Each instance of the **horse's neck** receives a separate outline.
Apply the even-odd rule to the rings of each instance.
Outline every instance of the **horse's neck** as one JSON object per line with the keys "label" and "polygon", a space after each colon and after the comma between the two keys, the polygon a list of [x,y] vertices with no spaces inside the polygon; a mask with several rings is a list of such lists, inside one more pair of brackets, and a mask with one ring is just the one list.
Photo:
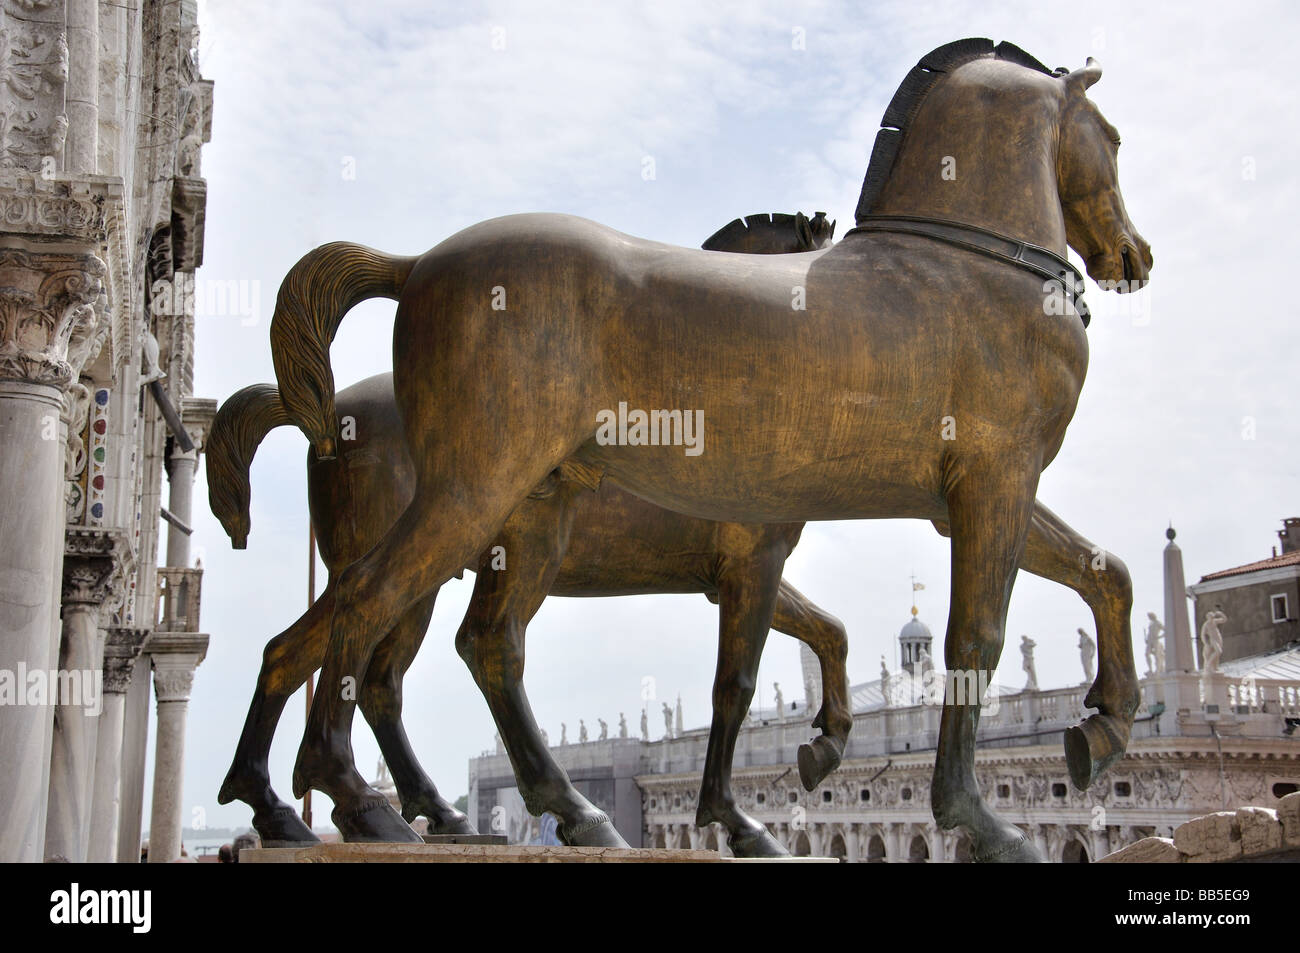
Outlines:
{"label": "horse's neck", "polygon": [[950,80],[932,91],[907,130],[891,173],[872,214],[921,216],[974,225],[1066,255],[1066,234],[1056,175],[1058,102],[1050,87],[1032,88],[1028,97],[1020,89],[989,98]]}

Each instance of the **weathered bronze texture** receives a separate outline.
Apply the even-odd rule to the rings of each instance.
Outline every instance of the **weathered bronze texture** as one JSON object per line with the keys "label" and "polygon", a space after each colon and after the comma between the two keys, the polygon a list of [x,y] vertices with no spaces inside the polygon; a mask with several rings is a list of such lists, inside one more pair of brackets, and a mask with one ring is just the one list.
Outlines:
{"label": "weathered bronze texture", "polygon": [[[720,605],[719,684],[696,823],[722,823],[737,856],[772,856],[786,853],[764,827],[737,808],[729,788],[735,741],[753,691],[741,692],[738,680],[753,677],[769,626],[807,642],[822,662],[824,705],[812,722],[824,733],[798,750],[801,780],[810,791],[839,763],[851,722],[845,666],[847,643],[842,625],[780,578],[780,570],[802,527],[722,524],[676,514],[585,476],[576,464],[565,464],[510,516],[502,533],[473,565],[479,580],[457,643],[488,701],[530,810],[556,814],[561,835],[570,844],[625,846],[601,812],[574,788],[541,739],[521,685],[525,628],[547,593],[574,597],[698,591]],[[415,487],[389,375],[378,375],[341,392],[338,405],[354,434],[341,457],[324,461],[309,457],[310,508],[323,559],[332,576],[369,550],[409,504]],[[267,646],[254,700],[218,801],[243,800],[254,809],[254,823],[265,844],[311,842],[316,839],[271,788],[266,758],[284,702],[323,661],[330,627],[318,604]],[[469,831],[469,821],[440,796],[410,750],[400,719],[402,677],[424,637],[436,593],[414,607],[377,647],[358,700],[392,771],[407,822],[424,814],[434,834]],[[245,547],[250,525],[249,467],[256,448],[269,429],[289,423],[274,386],[256,384],[233,395],[216,415],[207,447],[210,502],[237,549]],[[788,253],[829,244],[835,227],[819,213],[811,222],[801,214],[738,218],[705,244],[748,248],[753,253]],[[405,835],[383,801],[367,788],[355,808],[336,814],[334,821],[349,840],[391,839]],[[766,615],[749,607],[767,590],[775,590],[775,607],[763,596]],[[757,562],[776,571],[754,574]]]}
{"label": "weathered bronze texture", "polygon": [[[692,516],[739,523],[792,523],[812,519],[917,518],[943,522],[951,532],[952,588],[944,657],[948,671],[992,673],[998,665],[1010,592],[1030,532],[1038,477],[1060,449],[1087,370],[1087,335],[1077,315],[1051,313],[1052,292],[1036,274],[921,235],[860,231],[825,251],[763,257],[696,251],[637,239],[584,220],[558,215],[521,215],[481,222],[415,258],[396,258],[344,243],[310,252],[285,278],[272,324],[272,345],[282,402],[323,458],[338,451],[338,422],[327,349],[348,306],[369,295],[396,297],[394,387],[416,476],[413,501],[376,547],[337,576],[330,646],[295,768],[294,787],[348,795],[349,731],[355,703],[336,688],[364,677],[374,647],[406,611],[484,550],[519,503],[550,473],[570,459],[658,505]],[[1128,217],[1116,182],[1117,135],[1085,94],[1102,72],[1097,64],[1054,74],[1011,45],[967,39],[929,53],[896,93],[864,184],[860,213],[949,220],[1065,254],[1067,243],[1084,258],[1090,275],[1122,292],[1145,282],[1153,259]],[[944,705],[931,799],[941,828],[965,827],[981,860],[1041,859],[1020,830],[988,809],[973,774],[979,705]],[[1126,617],[1098,622],[1104,654],[1087,702],[1099,711],[1071,734],[1066,749],[1075,781],[1090,780],[1123,752],[1139,698]],[[704,453],[684,454],[681,447],[599,440],[603,418],[613,407],[689,409],[707,418]],[[956,177],[941,178],[945,156],[956,158]]]}

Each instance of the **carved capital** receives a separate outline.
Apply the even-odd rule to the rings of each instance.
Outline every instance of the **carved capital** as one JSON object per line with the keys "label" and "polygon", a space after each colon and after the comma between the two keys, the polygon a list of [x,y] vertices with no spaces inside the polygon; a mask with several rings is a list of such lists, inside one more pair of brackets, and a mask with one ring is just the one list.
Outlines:
{"label": "carved capital", "polygon": [[208,643],[208,636],[200,633],[175,633],[154,631],[149,643],[149,650],[153,661],[155,689],[159,703],[185,701],[189,698],[194,672],[205,656]]}
{"label": "carved capital", "polygon": [[25,251],[13,248],[0,248],[0,379],[13,379],[65,389],[76,379],[98,339],[99,314],[105,307],[103,276],[107,268],[96,255]]}
{"label": "carved capital", "polygon": [[173,658],[165,664],[161,664],[156,659],[154,663],[154,684],[158,702],[189,701],[194,673],[194,668],[182,665]]}
{"label": "carved capital", "polygon": [[104,691],[112,693],[123,694],[128,691],[135,669],[137,660],[149,637],[149,630],[124,627],[110,627],[106,631],[104,662]]}
{"label": "carved capital", "polygon": [[69,529],[66,534],[63,565],[62,600],[66,604],[98,607],[105,603],[122,577],[122,557],[125,546],[119,533],[78,527]]}

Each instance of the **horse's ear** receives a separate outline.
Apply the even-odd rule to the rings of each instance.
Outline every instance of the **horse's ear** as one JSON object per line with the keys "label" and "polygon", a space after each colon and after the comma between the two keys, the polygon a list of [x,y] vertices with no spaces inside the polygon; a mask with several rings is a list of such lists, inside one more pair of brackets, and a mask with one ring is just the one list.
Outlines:
{"label": "horse's ear", "polygon": [[1068,86],[1077,86],[1081,92],[1086,90],[1096,83],[1102,76],[1102,69],[1101,64],[1091,57],[1087,57],[1086,66],[1068,73],[1063,77]]}
{"label": "horse's ear", "polygon": [[811,225],[807,217],[801,212],[796,212],[795,219],[795,227],[798,245],[801,250],[814,250],[816,244]]}

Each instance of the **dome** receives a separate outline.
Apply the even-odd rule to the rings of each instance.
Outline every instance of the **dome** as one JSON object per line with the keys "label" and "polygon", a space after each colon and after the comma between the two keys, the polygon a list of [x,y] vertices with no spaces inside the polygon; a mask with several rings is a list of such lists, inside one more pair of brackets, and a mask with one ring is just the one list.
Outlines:
{"label": "dome", "polygon": [[928,626],[917,618],[917,609],[913,607],[913,618],[902,627],[899,634],[900,641],[907,640],[912,641],[923,640],[928,642],[932,640],[932,635]]}

